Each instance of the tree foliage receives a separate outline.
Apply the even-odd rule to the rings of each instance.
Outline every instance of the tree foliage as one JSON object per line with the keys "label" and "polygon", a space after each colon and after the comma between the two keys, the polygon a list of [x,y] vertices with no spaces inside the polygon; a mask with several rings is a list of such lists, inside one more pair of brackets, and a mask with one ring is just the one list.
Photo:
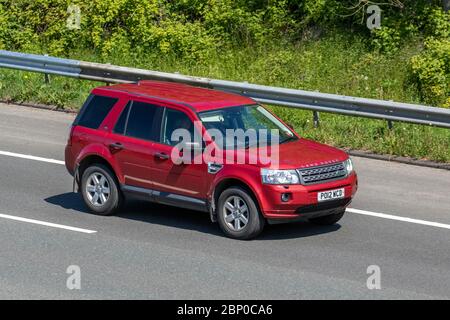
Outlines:
{"label": "tree foliage", "polygon": [[[353,33],[367,39],[368,50],[376,50],[385,54],[394,54],[402,46],[418,39],[427,39],[423,53],[411,60],[411,72],[426,101],[437,101],[432,96],[449,93],[447,89],[449,73],[446,63],[448,57],[447,46],[449,35],[449,14],[442,9],[447,0],[383,0],[379,5],[382,10],[381,28],[370,31],[366,26],[367,7],[378,2],[366,0],[153,0],[93,0],[89,1],[73,0],[0,0],[0,48],[11,50],[40,53],[62,56],[71,56],[78,50],[89,50],[106,58],[111,55],[140,57],[146,54],[172,54],[188,61],[207,60],[212,52],[217,52],[230,46],[261,47],[285,43],[293,44],[306,40],[316,40],[326,33]],[[67,28],[67,19],[71,17],[67,10],[69,5],[78,5],[81,12],[81,24],[79,29]],[[438,70],[439,76],[431,76],[429,70]]]}

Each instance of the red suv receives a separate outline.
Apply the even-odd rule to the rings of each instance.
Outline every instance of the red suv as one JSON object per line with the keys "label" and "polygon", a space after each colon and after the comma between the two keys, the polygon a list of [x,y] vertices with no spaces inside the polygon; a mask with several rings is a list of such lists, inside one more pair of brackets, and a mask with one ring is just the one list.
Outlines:
{"label": "red suv", "polygon": [[[113,214],[128,197],[132,197],[207,212],[213,222],[217,222],[227,236],[239,239],[251,239],[261,232],[266,222],[275,223],[306,220],[323,225],[333,224],[340,220],[357,189],[357,177],[350,158],[341,150],[302,138],[278,118],[252,99],[234,94],[180,84],[152,81],[141,81],[137,83],[98,87],[93,90],[73,123],[65,152],[66,167],[74,177],[74,190],[82,193],[84,201],[92,212],[103,215]],[[180,139],[180,128],[191,134],[196,139]],[[248,134],[251,129],[265,133],[271,142],[261,136]],[[249,153],[258,154],[254,162]],[[227,137],[217,138],[221,133]],[[277,161],[267,161],[271,157]]]}

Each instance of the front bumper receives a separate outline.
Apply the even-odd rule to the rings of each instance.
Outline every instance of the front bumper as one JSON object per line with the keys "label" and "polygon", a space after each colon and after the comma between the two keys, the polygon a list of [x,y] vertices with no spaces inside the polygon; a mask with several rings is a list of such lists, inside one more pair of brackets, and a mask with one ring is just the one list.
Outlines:
{"label": "front bumper", "polygon": [[[332,214],[345,209],[350,203],[357,190],[358,185],[356,173],[352,173],[347,177],[343,179],[326,183],[306,186],[302,185],[291,185],[287,186],[279,185],[264,185],[260,199],[263,214],[267,219],[276,221],[279,220],[295,220],[303,218],[309,218]],[[344,188],[345,196],[343,199],[327,201],[319,203],[317,199],[318,192],[336,189]],[[283,194],[289,194],[289,201],[283,201],[282,197]]]}
{"label": "front bumper", "polygon": [[314,205],[308,205],[298,208],[296,214],[283,215],[281,219],[279,215],[275,215],[275,214],[268,218],[268,222],[271,224],[284,223],[288,222],[308,220],[312,218],[315,218],[339,213],[345,210],[345,209],[351,202],[353,198],[338,199],[340,200],[329,201],[322,203]]}

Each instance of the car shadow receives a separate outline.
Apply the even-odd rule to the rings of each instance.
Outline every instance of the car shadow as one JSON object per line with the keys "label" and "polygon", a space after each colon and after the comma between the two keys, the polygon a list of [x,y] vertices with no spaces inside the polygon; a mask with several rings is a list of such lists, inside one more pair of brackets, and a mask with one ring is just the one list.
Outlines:
{"label": "car shadow", "polygon": [[316,225],[306,221],[298,222],[287,223],[272,225],[267,225],[263,232],[256,240],[285,240],[290,239],[310,237],[334,232],[340,229],[342,227],[338,224],[327,226],[322,226]]}
{"label": "car shadow", "polygon": [[[154,203],[136,200],[127,200],[126,204],[120,212],[115,215],[117,217],[127,219],[189,230],[193,230],[218,236],[223,237],[223,234],[217,224],[210,223],[209,214],[196,211]],[[330,226],[319,226],[306,222],[289,223],[272,225],[267,225],[262,234],[254,240],[276,240],[291,239],[314,236],[333,232],[339,230],[341,226],[338,224]],[[70,192],[49,197],[43,200],[52,205],[58,206],[64,209],[86,214],[92,214],[85,205],[80,194]]]}

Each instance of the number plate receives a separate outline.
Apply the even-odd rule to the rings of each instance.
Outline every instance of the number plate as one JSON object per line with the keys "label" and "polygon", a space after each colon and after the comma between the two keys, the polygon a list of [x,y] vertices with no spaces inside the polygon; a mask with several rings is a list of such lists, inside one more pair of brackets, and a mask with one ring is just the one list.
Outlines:
{"label": "number plate", "polygon": [[345,190],[344,188],[340,188],[340,189],[331,190],[322,192],[318,192],[317,196],[318,202],[329,201],[329,200],[340,199],[345,197]]}

